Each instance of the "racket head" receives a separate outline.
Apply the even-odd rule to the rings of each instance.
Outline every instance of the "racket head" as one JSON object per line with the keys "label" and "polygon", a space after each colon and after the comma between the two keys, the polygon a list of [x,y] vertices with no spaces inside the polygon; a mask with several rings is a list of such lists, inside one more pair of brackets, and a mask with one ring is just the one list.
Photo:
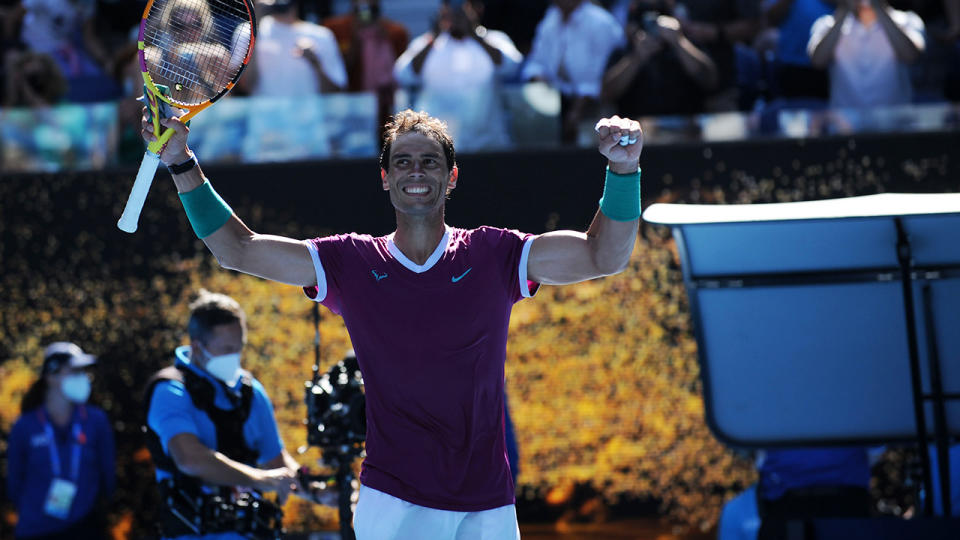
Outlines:
{"label": "racket head", "polygon": [[[188,110],[185,120],[216,101],[232,89],[250,61],[256,37],[256,19],[251,0],[148,0],[141,21],[138,37],[138,58],[145,85],[156,100],[160,99],[175,107]],[[158,84],[167,86],[169,91],[166,96],[156,88]]]}

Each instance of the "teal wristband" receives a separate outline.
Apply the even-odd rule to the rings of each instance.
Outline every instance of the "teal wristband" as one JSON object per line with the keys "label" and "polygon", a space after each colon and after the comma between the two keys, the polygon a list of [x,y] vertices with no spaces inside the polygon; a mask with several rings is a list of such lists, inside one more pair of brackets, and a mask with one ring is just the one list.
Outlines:
{"label": "teal wristband", "polygon": [[234,213],[230,207],[214,190],[209,182],[205,180],[199,187],[188,192],[178,194],[180,198],[192,227],[198,238],[202,239],[210,235],[222,227]]}
{"label": "teal wristband", "polygon": [[623,175],[611,172],[608,166],[606,173],[605,183],[603,195],[599,202],[601,212],[609,218],[615,221],[630,221],[638,219],[641,214],[640,191],[640,169],[635,173]]}

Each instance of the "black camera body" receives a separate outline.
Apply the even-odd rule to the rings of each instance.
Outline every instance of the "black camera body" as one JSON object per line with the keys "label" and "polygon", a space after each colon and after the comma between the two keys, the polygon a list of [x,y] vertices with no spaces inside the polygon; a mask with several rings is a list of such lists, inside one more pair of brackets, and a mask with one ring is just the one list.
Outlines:
{"label": "black camera body", "polygon": [[362,376],[355,356],[348,356],[331,367],[328,372],[305,383],[305,399],[307,407],[307,445],[319,447],[327,451],[341,455],[361,455],[366,433],[366,415]]}
{"label": "black camera body", "polygon": [[282,510],[270,501],[260,498],[257,494],[248,492],[225,492],[205,493],[199,483],[190,481],[177,482],[172,477],[160,482],[161,502],[168,510],[161,526],[164,536],[177,536],[187,534],[203,535],[213,533],[234,532],[253,540],[280,540],[283,536],[282,520],[283,516]]}

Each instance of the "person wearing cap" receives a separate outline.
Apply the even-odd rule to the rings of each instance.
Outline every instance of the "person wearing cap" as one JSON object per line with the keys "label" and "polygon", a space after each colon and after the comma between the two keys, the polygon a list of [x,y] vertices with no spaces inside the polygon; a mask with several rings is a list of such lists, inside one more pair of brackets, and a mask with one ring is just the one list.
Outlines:
{"label": "person wearing cap", "polygon": [[[328,493],[318,491],[319,485],[308,486],[309,491],[299,484],[296,474],[301,467],[285,448],[279,434],[271,402],[262,384],[240,366],[247,330],[245,314],[239,304],[231,297],[201,289],[198,296],[190,305],[188,328],[190,344],[176,348],[174,365],[159,371],[147,384],[146,405],[147,446],[151,453],[156,470],[156,479],[162,490],[172,481],[176,489],[186,491],[199,489],[206,493],[234,493],[238,487],[241,491],[276,492],[281,505],[291,492],[318,503]],[[173,516],[170,508],[165,507],[161,514],[161,528],[165,537],[196,538]],[[241,534],[230,532],[214,532],[215,527],[205,524],[202,530],[210,534],[201,537],[222,540],[247,538]]]}
{"label": "person wearing cap", "polygon": [[91,379],[86,370],[95,363],[95,357],[86,353],[74,343],[56,342],[46,347],[40,376],[27,391],[21,402],[21,415],[13,426],[8,443],[8,463],[7,492],[17,508],[18,518],[15,533],[17,539],[40,539],[99,540],[105,538],[105,522],[101,505],[110,499],[115,487],[115,449],[113,432],[106,414],[102,409],[87,403],[91,387]]}

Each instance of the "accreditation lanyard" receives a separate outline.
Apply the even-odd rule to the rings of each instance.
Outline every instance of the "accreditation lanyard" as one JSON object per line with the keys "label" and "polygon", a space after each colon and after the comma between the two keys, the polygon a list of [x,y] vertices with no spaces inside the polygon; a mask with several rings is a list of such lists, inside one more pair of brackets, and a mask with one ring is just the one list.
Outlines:
{"label": "accreditation lanyard", "polygon": [[[76,483],[78,477],[80,461],[81,445],[85,440],[79,421],[75,420],[72,426],[71,467],[71,474],[69,479],[73,482]],[[50,456],[52,473],[54,478],[61,478],[61,463],[54,433],[50,423],[46,420],[45,416],[41,413],[45,431],[47,437]]]}

